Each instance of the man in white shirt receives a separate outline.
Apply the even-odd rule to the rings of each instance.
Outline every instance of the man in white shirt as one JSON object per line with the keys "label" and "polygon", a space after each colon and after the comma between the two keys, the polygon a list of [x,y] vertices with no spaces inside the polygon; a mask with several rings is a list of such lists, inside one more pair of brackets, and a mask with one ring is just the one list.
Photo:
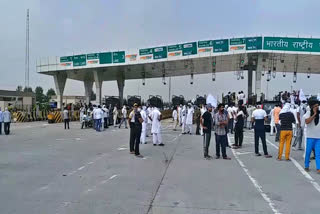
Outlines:
{"label": "man in white shirt", "polygon": [[162,117],[161,113],[156,106],[153,110],[150,115],[149,113],[149,118],[152,122],[152,125],[151,132],[153,135],[153,144],[155,147],[158,143],[159,146],[164,146],[163,141],[162,143],[161,132],[161,121]]}
{"label": "man in white shirt", "polygon": [[234,103],[230,103],[230,105],[227,109],[229,121],[228,128],[229,131],[230,129],[230,133],[233,134],[234,122],[235,114],[234,109],[235,111],[234,107]]}
{"label": "man in white shirt", "polygon": [[96,131],[99,132],[101,131],[101,125],[103,116],[103,112],[100,105],[99,105],[94,112],[94,117],[96,121]]}
{"label": "man in white shirt", "polygon": [[2,130],[3,116],[3,112],[1,110],[1,106],[0,108],[0,135],[2,134]]}
{"label": "man in white shirt", "polygon": [[149,105],[148,109],[147,107],[147,112],[146,112],[148,116],[147,127],[147,129],[146,134],[147,132],[146,136],[148,137],[149,134],[151,134],[151,130],[152,122],[149,118],[149,116],[152,112],[152,107]]}
{"label": "man in white shirt", "polygon": [[180,106],[178,108],[178,112],[179,122],[179,126],[182,126],[182,111],[181,113],[182,109],[182,105],[180,103]]}
{"label": "man in white shirt", "polygon": [[6,135],[9,135],[10,133],[11,116],[11,114],[8,110],[8,108],[5,108],[5,111],[2,113],[4,125],[4,131]]}
{"label": "man in white shirt", "polygon": [[172,115],[174,123],[174,127],[173,129],[175,132],[178,124],[178,111],[177,113],[178,105],[177,107],[173,109]]}
{"label": "man in white shirt", "polygon": [[109,109],[105,107],[107,106],[103,105],[103,109],[102,107],[103,113],[103,123],[104,127],[103,125],[104,128],[108,128],[109,123],[108,119],[109,115]]}
{"label": "man in white shirt", "polygon": [[115,105],[112,114],[113,112],[113,119],[114,127],[116,127],[117,120],[118,116],[118,110],[116,106]]}
{"label": "man in white shirt", "polygon": [[261,109],[261,103],[257,104],[257,109],[253,111],[252,116],[252,121],[254,124],[255,145],[255,152],[256,156],[261,156],[261,154],[259,152],[259,139],[260,137],[262,142],[264,154],[266,158],[271,158],[272,156],[268,154],[266,140],[264,123],[267,119],[267,115],[265,110]]}
{"label": "man in white shirt", "polygon": [[188,108],[186,120],[187,132],[188,134],[192,135],[193,118],[194,110],[192,106],[190,105],[192,104],[188,104]]}
{"label": "man in white shirt", "polygon": [[186,131],[185,133],[186,129],[186,118],[187,110],[185,105],[184,105],[181,111],[181,116],[182,130],[182,134],[186,134]]}
{"label": "man in white shirt", "polygon": [[120,129],[123,122],[124,122],[126,130],[128,128],[127,125],[127,110],[125,104],[122,109],[122,113],[121,111],[122,115],[122,117],[121,121],[119,125],[119,127]]}
{"label": "man in white shirt", "polygon": [[141,111],[140,113],[143,120],[142,125],[141,135],[140,139],[140,143],[142,144],[146,144],[146,136],[147,120],[147,116],[148,118],[146,111],[146,106],[143,106]]}
{"label": "man in white shirt", "polygon": [[64,108],[63,114],[64,124],[64,126],[65,130],[68,126],[68,130],[69,128],[69,121],[70,123],[69,114],[69,110],[68,112],[67,108]]}
{"label": "man in white shirt", "polygon": [[[207,111],[205,105],[201,105],[200,114],[202,115],[200,116],[202,119],[203,114]],[[200,130],[200,134],[202,137],[204,133],[203,132],[203,128],[201,125]]]}

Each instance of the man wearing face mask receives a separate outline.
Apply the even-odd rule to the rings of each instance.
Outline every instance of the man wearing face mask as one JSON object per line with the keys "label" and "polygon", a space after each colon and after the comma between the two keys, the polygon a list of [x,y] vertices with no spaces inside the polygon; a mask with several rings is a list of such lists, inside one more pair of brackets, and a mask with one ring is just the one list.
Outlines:
{"label": "man wearing face mask", "polygon": [[309,172],[310,156],[313,149],[315,150],[316,168],[318,173],[320,173],[320,134],[319,113],[319,101],[312,99],[309,102],[310,110],[308,110],[304,117],[306,117],[305,122],[307,125],[306,138],[307,136],[306,144],[305,165],[305,170]]}
{"label": "man wearing face mask", "polygon": [[135,156],[140,158],[144,157],[140,154],[139,147],[143,120],[140,113],[141,109],[142,108],[138,108],[138,104],[136,102],[133,107],[134,107],[133,111],[130,113],[129,117],[131,124],[132,128],[130,127],[131,128],[130,139],[130,152],[131,154],[135,154]]}

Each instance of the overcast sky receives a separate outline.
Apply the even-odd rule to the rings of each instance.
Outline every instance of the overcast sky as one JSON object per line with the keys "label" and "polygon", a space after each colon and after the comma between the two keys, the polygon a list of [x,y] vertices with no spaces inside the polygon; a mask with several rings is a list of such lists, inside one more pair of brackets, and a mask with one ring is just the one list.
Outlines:
{"label": "overcast sky", "polygon": [[[1,63],[0,74],[0,89],[16,90],[17,85],[24,85],[25,55],[25,29],[26,9],[30,8],[30,84],[33,88],[39,85],[46,90],[54,85],[53,77],[42,75],[36,73],[36,59],[45,56],[62,56],[74,53],[83,53],[96,52],[102,50],[123,50],[135,48],[151,47],[164,44],[173,44],[186,41],[196,41],[204,39],[265,35],[320,37],[320,20],[317,15],[319,12],[320,0],[203,0],[199,1],[189,0],[89,0],[1,0],[0,37],[0,59]],[[211,93],[220,98],[222,92],[247,90],[247,79],[238,82],[232,72],[228,74],[218,74],[216,83],[211,81],[211,75],[203,75],[195,76],[194,85],[189,85],[190,77],[172,78],[172,95],[183,95],[189,99],[193,98],[197,94],[201,95]],[[320,75],[307,79],[305,75],[298,76],[298,82],[293,85],[291,74],[284,78],[279,73],[277,78],[272,80],[267,87],[266,81],[263,79],[263,91],[270,96],[281,90],[286,90],[303,88],[307,94],[319,92]],[[146,82],[146,86],[142,86],[141,80],[126,81],[125,95],[141,95],[144,99],[149,95],[162,95],[166,101],[168,97],[168,86],[163,86],[160,79],[153,79]],[[65,95],[84,95],[84,87],[82,82],[67,80]],[[104,82],[102,95],[117,95],[118,91],[116,82]]]}

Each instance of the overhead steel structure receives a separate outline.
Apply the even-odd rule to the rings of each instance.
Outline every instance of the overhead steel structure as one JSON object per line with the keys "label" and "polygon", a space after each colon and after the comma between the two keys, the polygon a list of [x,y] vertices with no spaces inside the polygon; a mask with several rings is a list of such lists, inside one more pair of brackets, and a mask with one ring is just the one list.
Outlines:
{"label": "overhead steel structure", "polygon": [[[92,91],[93,83],[95,83],[96,91],[96,102],[101,104],[102,98],[101,89],[104,81],[109,81],[116,80],[118,85],[120,101],[123,101],[123,92],[125,84],[125,80],[132,79],[142,79],[143,85],[146,78],[162,78],[165,83],[165,77],[190,75],[191,79],[197,74],[212,73],[212,80],[215,81],[217,72],[222,72],[235,71],[239,80],[244,77],[244,72],[248,72],[248,95],[256,94],[260,96],[261,90],[261,76],[265,74],[268,81],[280,71],[284,75],[288,72],[294,73],[294,82],[297,78],[297,73],[307,73],[309,77],[312,73],[320,73],[320,39],[310,38],[276,37],[259,36],[253,37],[209,40],[169,45],[158,47],[138,49],[134,51],[122,51],[81,54],[59,57],[43,57],[37,61],[37,72],[44,74],[53,76],[59,101],[57,107],[61,107],[63,94],[67,78],[82,81],[84,82],[85,94],[88,104]],[[253,78],[253,72],[256,73],[254,81]],[[253,80],[255,87],[253,90]]]}

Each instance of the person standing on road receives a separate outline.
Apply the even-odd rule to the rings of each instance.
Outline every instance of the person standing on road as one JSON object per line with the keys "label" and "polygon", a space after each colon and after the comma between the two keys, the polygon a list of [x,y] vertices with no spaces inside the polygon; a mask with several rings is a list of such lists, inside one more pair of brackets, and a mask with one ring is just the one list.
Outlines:
{"label": "person standing on road", "polygon": [[186,134],[186,120],[187,110],[185,105],[184,105],[181,111],[182,117],[181,115],[182,130],[182,134]]}
{"label": "person standing on road", "polygon": [[274,132],[275,125],[274,116],[274,107],[270,112],[271,121],[270,122],[270,136],[273,136]]}
{"label": "person standing on road", "polygon": [[215,119],[216,129],[215,133],[216,135],[216,159],[219,159],[220,157],[220,148],[221,146],[222,155],[223,159],[228,160],[232,159],[228,157],[227,156],[226,152],[227,142],[227,135],[226,128],[228,125],[228,118],[226,114],[224,112],[224,105],[220,103],[218,106],[218,111],[215,115]]}
{"label": "person standing on road", "polygon": [[133,110],[130,112],[129,117],[130,134],[129,144],[130,150],[130,154],[135,154],[134,150],[135,152],[134,138],[135,118],[135,109],[137,109],[137,105],[134,104],[133,106]]}
{"label": "person standing on road", "polygon": [[141,116],[143,120],[142,127],[141,136],[140,140],[141,144],[146,144],[146,139],[147,123],[147,119],[146,106],[143,106],[141,112]]}
{"label": "person standing on road", "polygon": [[309,100],[309,104],[310,108],[305,115],[305,122],[307,125],[306,136],[307,138],[306,143],[305,164],[305,170],[309,172],[310,156],[312,151],[314,148],[315,152],[316,168],[318,173],[320,173],[320,134],[319,113],[320,115],[319,108],[319,101],[315,100]]}
{"label": "person standing on road", "polygon": [[236,116],[237,116],[235,122],[235,134],[234,138],[235,140],[235,144],[233,144],[234,148],[237,149],[242,147],[243,139],[243,131],[244,125],[245,111],[243,106],[241,105],[239,105]]}
{"label": "person standing on road", "polygon": [[114,106],[113,113],[112,111],[113,115],[113,119],[114,127],[116,127],[118,115],[118,111],[117,106]]}
{"label": "person standing on road", "polygon": [[297,127],[297,132],[296,137],[294,141],[292,146],[295,148],[297,144],[298,146],[298,150],[302,150],[302,144],[304,132],[305,122],[303,117],[306,112],[306,100],[303,100],[300,105],[297,109],[297,118],[298,122]]}
{"label": "person standing on road", "polygon": [[234,103],[231,102],[229,107],[227,108],[228,116],[228,130],[230,130],[230,133],[233,134],[234,118]]}
{"label": "person standing on road", "polygon": [[121,121],[119,125],[119,127],[120,129],[123,122],[124,122],[126,130],[128,128],[127,125],[127,110],[125,105],[123,105],[122,111],[121,114],[122,112],[122,117]]}
{"label": "person standing on road", "polygon": [[99,132],[101,131],[102,120],[103,116],[103,112],[100,105],[98,105],[98,108],[94,111],[94,115],[96,122],[96,131]]}
{"label": "person standing on road", "polygon": [[106,109],[106,107],[104,104],[102,109],[103,111],[103,123],[104,121],[103,125],[104,123],[104,128],[108,128],[108,123],[109,123],[108,119],[109,115],[109,111],[107,107]]}
{"label": "person standing on road", "polygon": [[[200,117],[204,116],[203,115],[206,111],[206,110],[205,106],[201,104],[201,107],[200,112],[201,116]],[[204,132],[203,133],[203,129],[201,125],[200,131],[200,135],[203,136]]]}
{"label": "person standing on road", "polygon": [[188,129],[187,133],[191,135],[192,135],[193,118],[194,110],[190,102],[188,105],[188,108],[186,120],[187,131]]}
{"label": "person standing on road", "polygon": [[252,116],[252,121],[254,125],[255,144],[255,155],[257,156],[261,156],[261,154],[259,152],[259,139],[260,137],[262,142],[264,154],[266,158],[271,158],[272,156],[268,154],[266,142],[266,138],[264,122],[267,121],[267,115],[265,110],[261,109],[261,103],[258,103],[257,105],[257,109],[253,111]]}
{"label": "person standing on road", "polygon": [[153,109],[151,105],[149,105],[149,107],[147,109],[148,122],[147,123],[147,135],[146,135],[148,138],[149,134],[151,134],[151,130],[152,122],[149,118],[149,116],[152,112]]}
{"label": "person standing on road", "polygon": [[180,128],[182,125],[182,105],[180,104],[178,108],[178,112],[179,124]]}
{"label": "person standing on road", "polygon": [[280,124],[279,120],[280,122],[279,118],[280,110],[281,112],[280,104],[276,104],[274,110],[273,115],[274,113],[274,120],[276,129],[276,133],[275,142],[279,142],[280,136]]}
{"label": "person standing on road", "polygon": [[173,131],[177,131],[176,130],[178,123],[178,116],[177,107],[173,109],[172,116],[174,123],[174,124],[173,127],[174,125]]}
{"label": "person standing on road", "polygon": [[207,111],[203,113],[203,114],[201,117],[200,123],[203,130],[203,141],[204,157],[205,159],[209,159],[213,158],[209,155],[209,149],[211,137],[211,133],[213,122],[212,113],[211,115],[212,110],[212,106],[213,105],[209,104],[207,106]]}
{"label": "person standing on road", "polygon": [[136,157],[142,158],[143,157],[140,153],[139,149],[140,139],[141,135],[142,127],[143,120],[140,113],[141,109],[139,107],[138,109],[138,104],[135,103],[134,106],[133,115],[134,121],[133,135],[134,153]]}
{"label": "person standing on road", "polygon": [[290,156],[291,142],[293,134],[292,127],[293,127],[293,123],[295,123],[295,118],[293,114],[290,110],[290,103],[286,103],[282,110],[281,109],[279,117],[281,125],[280,128],[280,139],[278,155],[278,160],[281,160],[283,151],[284,144],[286,144],[285,158],[288,162],[290,160],[289,157]]}
{"label": "person standing on road", "polygon": [[0,135],[2,134],[2,130],[3,116],[3,112],[1,110],[1,106],[0,108]]}
{"label": "person standing on road", "polygon": [[64,124],[64,129],[66,129],[68,127],[69,130],[69,120],[70,122],[69,115],[69,110],[68,112],[67,108],[64,108],[63,114]]}
{"label": "person standing on road", "polygon": [[153,135],[153,144],[154,146],[158,145],[160,146],[164,146],[163,141],[162,143],[161,130],[161,123],[162,117],[161,112],[157,109],[159,108],[155,107],[154,108],[152,112],[149,116],[149,117],[152,122],[152,129],[151,131]]}
{"label": "person standing on road", "polygon": [[5,135],[9,135],[10,133],[11,116],[11,113],[9,112],[7,107],[6,107],[4,112],[2,113],[4,125],[4,129]]}

